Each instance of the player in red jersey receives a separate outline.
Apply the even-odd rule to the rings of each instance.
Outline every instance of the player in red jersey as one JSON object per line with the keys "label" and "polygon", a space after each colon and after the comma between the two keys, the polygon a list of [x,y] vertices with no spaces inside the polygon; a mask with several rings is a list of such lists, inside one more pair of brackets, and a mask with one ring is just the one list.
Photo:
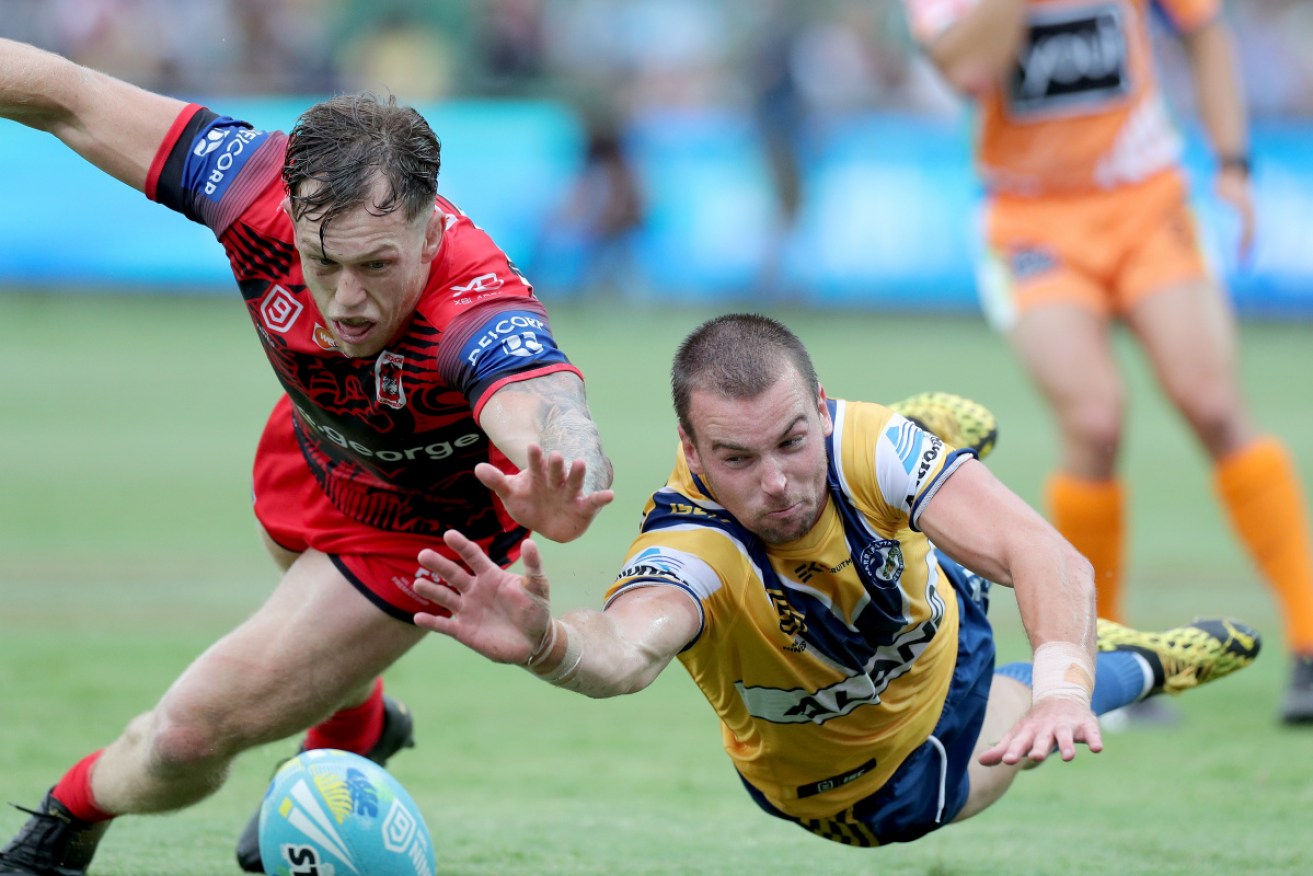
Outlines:
{"label": "player in red jersey", "polygon": [[[308,109],[289,134],[259,130],[196,105],[156,95],[27,45],[0,39],[0,115],[52,134],[107,173],[212,230],[224,248],[264,349],[284,389],[260,440],[254,467],[255,510],[271,553],[284,571],[280,584],[258,612],[199,656],[150,711],[134,719],[116,741],[79,761],[55,784],[14,840],[0,850],[0,874],[82,874],[113,816],[168,811],[195,803],[221,786],[231,760],[243,750],[308,729],[304,745],[357,751],[380,761],[411,742],[411,716],[383,693],[379,674],[423,637],[410,620],[416,612],[442,609],[414,591],[418,552],[454,526],[468,532],[501,565],[513,563],[530,529],[559,542],[576,538],[610,499],[611,468],[588,410],[582,378],[554,342],[547,316],[527,282],[482,230],[436,192],[441,144],[418,112],[371,96],[339,96]],[[238,845],[243,869],[261,870],[254,829]]]}

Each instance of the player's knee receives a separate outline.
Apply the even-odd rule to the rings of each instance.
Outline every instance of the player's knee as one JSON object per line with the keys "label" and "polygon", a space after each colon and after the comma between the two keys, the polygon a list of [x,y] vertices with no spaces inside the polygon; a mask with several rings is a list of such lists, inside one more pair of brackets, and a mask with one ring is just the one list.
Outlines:
{"label": "player's knee", "polygon": [[221,767],[246,748],[250,747],[243,735],[214,721],[207,720],[198,714],[178,709],[160,709],[153,715],[149,725],[147,742],[151,768],[161,774],[210,770]]}
{"label": "player's knee", "polygon": [[1216,457],[1223,456],[1242,445],[1249,438],[1246,418],[1238,401],[1230,394],[1202,388],[1199,392],[1181,399],[1179,406],[1202,444]]}
{"label": "player's knee", "polygon": [[1091,396],[1068,409],[1063,418],[1064,429],[1072,439],[1082,446],[1109,455],[1115,455],[1121,440],[1124,420],[1123,405],[1119,399],[1099,399]]}

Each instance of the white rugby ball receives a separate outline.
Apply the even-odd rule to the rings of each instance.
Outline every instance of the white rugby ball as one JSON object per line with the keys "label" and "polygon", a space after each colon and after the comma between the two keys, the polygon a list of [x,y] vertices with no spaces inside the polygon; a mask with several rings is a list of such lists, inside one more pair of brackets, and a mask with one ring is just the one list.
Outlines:
{"label": "white rugby ball", "polygon": [[262,803],[259,822],[259,841],[262,864],[268,876],[434,876],[436,867],[433,844],[425,820],[406,789],[386,769],[360,755],[333,749],[320,749],[303,752],[286,763],[275,773]]}

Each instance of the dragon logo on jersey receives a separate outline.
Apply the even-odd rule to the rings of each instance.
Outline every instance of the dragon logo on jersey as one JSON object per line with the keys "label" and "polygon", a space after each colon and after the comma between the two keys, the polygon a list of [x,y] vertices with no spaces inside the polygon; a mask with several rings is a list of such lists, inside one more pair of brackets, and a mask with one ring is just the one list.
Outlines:
{"label": "dragon logo on jersey", "polygon": [[865,579],[878,589],[887,590],[897,586],[904,569],[904,560],[900,542],[894,539],[879,539],[864,546],[857,559],[858,565]]}
{"label": "dragon logo on jersey", "polygon": [[376,397],[379,403],[399,410],[405,406],[406,400],[402,379],[404,367],[404,355],[385,350],[379,356],[375,365],[376,389]]}

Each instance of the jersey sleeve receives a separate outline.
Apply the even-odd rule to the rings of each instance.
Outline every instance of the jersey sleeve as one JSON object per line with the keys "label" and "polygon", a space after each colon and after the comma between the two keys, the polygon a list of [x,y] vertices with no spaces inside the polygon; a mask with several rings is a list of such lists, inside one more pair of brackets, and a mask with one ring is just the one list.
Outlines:
{"label": "jersey sleeve", "polygon": [[648,533],[639,536],[633,544],[624,565],[605,595],[603,611],[623,594],[644,587],[672,587],[684,593],[695,605],[699,613],[699,628],[685,648],[697,641],[706,625],[708,612],[707,604],[722,587],[722,579],[713,567],[695,551],[688,534],[670,533]]}
{"label": "jersey sleeve", "polygon": [[483,404],[495,391],[508,383],[562,371],[580,374],[559,348],[553,336],[545,309],[535,297],[511,296],[489,300],[459,312],[447,326],[443,343],[438,352],[438,369],[445,382],[465,393],[477,421],[480,416]]}
{"label": "jersey sleeve", "polygon": [[885,523],[892,525],[902,516],[913,530],[919,531],[918,518],[947,478],[963,463],[976,455],[973,450],[952,448],[935,435],[922,429],[903,416],[877,405],[848,405],[842,439],[841,462],[843,476],[856,498]]}
{"label": "jersey sleeve", "polygon": [[248,123],[217,114],[193,103],[182,111],[158,151],[147,179],[146,193],[149,198],[213,230],[217,238],[280,176],[285,151],[286,134],[256,130]]}

